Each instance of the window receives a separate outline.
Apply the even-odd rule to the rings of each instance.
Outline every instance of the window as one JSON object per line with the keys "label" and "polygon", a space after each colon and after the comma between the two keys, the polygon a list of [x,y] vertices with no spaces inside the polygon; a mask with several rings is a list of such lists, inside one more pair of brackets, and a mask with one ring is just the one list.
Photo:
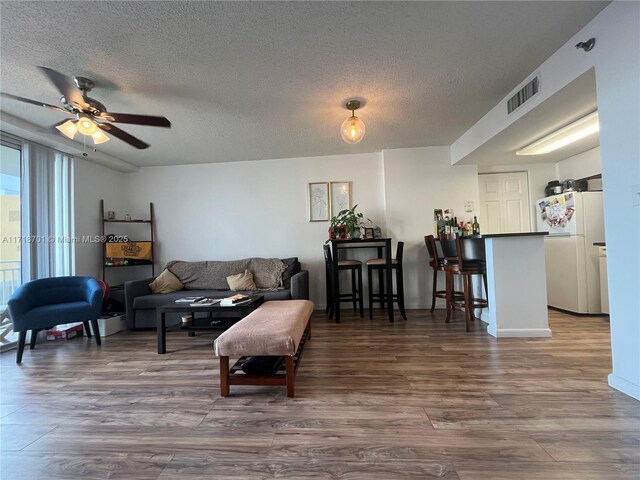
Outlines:
{"label": "window", "polygon": [[0,345],[9,344],[16,341],[11,333],[11,321],[5,313],[8,300],[15,289],[21,285],[21,183],[21,147],[17,145],[11,145],[3,142],[0,146],[0,230],[2,234],[0,241],[0,312],[2,320],[0,322]]}
{"label": "window", "polygon": [[11,323],[6,314],[7,304],[12,293],[24,282],[34,279],[74,274],[72,181],[73,175],[73,162],[70,156],[42,146],[3,135],[0,153],[1,236],[0,241],[0,348],[17,340],[11,332]]}

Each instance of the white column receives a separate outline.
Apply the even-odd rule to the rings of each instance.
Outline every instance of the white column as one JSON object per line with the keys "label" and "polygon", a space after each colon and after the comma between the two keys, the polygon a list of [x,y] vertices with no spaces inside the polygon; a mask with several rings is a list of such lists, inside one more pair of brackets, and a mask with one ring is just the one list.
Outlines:
{"label": "white column", "polygon": [[552,333],[548,325],[544,240],[544,235],[516,236],[485,238],[487,269],[489,308],[482,312],[483,321],[488,321],[487,332],[496,337],[550,337]]}

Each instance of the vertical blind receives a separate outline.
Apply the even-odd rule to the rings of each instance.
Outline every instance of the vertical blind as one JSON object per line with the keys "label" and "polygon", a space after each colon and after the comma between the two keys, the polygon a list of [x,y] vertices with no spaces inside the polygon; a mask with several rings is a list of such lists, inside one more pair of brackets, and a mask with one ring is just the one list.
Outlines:
{"label": "vertical blind", "polygon": [[22,178],[22,204],[23,246],[22,250],[23,282],[33,279],[74,274],[73,223],[73,159],[67,155],[37,144],[25,143],[23,147]]}

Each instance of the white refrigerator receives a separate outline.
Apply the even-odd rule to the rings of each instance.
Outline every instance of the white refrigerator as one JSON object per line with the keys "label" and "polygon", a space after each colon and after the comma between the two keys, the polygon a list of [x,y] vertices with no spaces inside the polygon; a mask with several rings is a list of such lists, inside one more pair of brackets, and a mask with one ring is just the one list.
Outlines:
{"label": "white refrigerator", "polygon": [[602,313],[600,293],[599,262],[598,249],[593,242],[605,242],[603,211],[602,192],[567,192],[541,199],[536,202],[537,230],[550,232],[545,239],[545,257],[548,305],[579,314],[597,314]]}

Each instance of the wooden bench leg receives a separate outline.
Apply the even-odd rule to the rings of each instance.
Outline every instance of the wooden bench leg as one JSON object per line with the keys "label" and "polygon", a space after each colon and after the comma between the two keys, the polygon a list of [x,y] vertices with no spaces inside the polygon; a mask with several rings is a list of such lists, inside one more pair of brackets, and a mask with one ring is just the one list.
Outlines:
{"label": "wooden bench leg", "polygon": [[294,361],[293,356],[286,356],[286,379],[287,393],[288,397],[293,398],[294,396],[294,382],[295,378]]}
{"label": "wooden bench leg", "polygon": [[220,380],[221,396],[225,397],[229,396],[229,356],[220,356]]}

